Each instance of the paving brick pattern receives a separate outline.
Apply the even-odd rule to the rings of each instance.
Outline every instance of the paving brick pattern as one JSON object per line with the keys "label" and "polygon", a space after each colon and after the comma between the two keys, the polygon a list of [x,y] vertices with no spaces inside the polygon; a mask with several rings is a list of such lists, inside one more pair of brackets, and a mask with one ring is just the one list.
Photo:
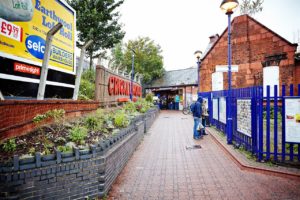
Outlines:
{"label": "paving brick pattern", "polygon": [[[132,199],[136,200],[143,199],[160,199],[164,200],[173,199],[197,199],[231,199],[273,199],[300,199],[300,182],[279,177],[275,177],[253,172],[243,171],[238,168],[223,150],[212,140],[211,136],[205,136],[201,141],[196,141],[192,139],[192,132],[193,120],[191,116],[186,116],[179,112],[171,111],[162,111],[144,139],[135,152],[122,172],[113,185],[108,195],[108,199]],[[201,145],[202,149],[190,149],[191,145]]]}

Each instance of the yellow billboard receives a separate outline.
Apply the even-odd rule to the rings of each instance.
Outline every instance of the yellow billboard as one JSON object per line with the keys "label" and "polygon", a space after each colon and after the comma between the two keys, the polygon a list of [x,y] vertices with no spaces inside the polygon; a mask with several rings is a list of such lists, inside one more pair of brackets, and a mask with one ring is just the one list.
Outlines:
{"label": "yellow billboard", "polygon": [[64,0],[0,0],[0,56],[40,66],[41,67],[45,49],[46,37],[47,32],[58,23],[60,23],[64,26],[56,34],[53,39],[49,64],[49,68],[60,71],[75,74],[75,35],[76,23],[75,25],[76,13]]}

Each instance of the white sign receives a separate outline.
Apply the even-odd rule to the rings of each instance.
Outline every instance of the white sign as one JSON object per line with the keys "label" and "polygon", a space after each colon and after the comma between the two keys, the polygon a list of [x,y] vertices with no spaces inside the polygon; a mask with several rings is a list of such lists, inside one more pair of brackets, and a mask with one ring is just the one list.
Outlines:
{"label": "white sign", "polygon": [[[228,65],[216,65],[216,72],[228,72],[229,70],[229,69]],[[238,65],[231,65],[231,72],[238,72]]]}
{"label": "white sign", "polygon": [[300,143],[300,97],[296,97],[298,98],[289,98],[285,99],[285,117],[286,135],[286,142],[299,143]]}
{"label": "white sign", "polygon": [[251,137],[251,100],[247,99],[238,99],[237,102],[237,130],[242,133],[250,137]]}
{"label": "white sign", "polygon": [[214,98],[213,101],[213,119],[218,120],[218,99]]}
{"label": "white sign", "polygon": [[22,41],[22,29],[21,27],[14,24],[1,18],[0,19],[0,35],[2,35],[17,41],[20,42]]}
{"label": "white sign", "polygon": [[[274,87],[275,85],[279,86],[279,67],[277,66],[268,66],[263,68],[263,89],[264,97],[268,96],[267,95],[267,87],[269,84],[270,88],[270,96],[273,97],[274,95]],[[277,94],[279,97],[279,87],[277,87]]]}
{"label": "white sign", "polygon": [[212,91],[218,91],[223,90],[223,73],[219,72],[214,72],[216,73],[212,73]]}
{"label": "white sign", "polygon": [[220,117],[219,121],[225,124],[226,124],[226,100],[223,96],[221,99],[220,97],[219,108],[219,117]]}

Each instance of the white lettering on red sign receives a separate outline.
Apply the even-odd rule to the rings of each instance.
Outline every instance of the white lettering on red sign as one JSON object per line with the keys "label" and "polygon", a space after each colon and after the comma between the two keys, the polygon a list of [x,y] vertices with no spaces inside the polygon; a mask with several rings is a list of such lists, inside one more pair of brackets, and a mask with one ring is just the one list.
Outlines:
{"label": "white lettering on red sign", "polygon": [[21,27],[14,24],[1,18],[0,19],[0,35],[2,35],[15,40],[21,42],[22,42],[22,29]]}
{"label": "white lettering on red sign", "polygon": [[38,67],[36,67],[20,63],[15,62],[14,65],[14,71],[30,74],[36,75],[40,75],[40,68]]}

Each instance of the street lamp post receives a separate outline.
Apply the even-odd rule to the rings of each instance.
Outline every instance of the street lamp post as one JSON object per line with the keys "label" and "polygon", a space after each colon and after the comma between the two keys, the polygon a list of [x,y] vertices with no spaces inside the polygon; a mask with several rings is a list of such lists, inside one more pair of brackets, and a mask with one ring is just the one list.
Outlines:
{"label": "street lamp post", "polygon": [[131,78],[130,93],[130,100],[133,101],[133,87],[134,73],[134,63],[135,51],[132,49],[131,48],[132,54],[132,63]]}
{"label": "street lamp post", "polygon": [[197,79],[198,77],[198,83],[197,81],[198,85],[197,83],[198,87],[198,94],[200,91],[200,71],[201,61],[200,59],[202,55],[202,51],[198,50],[194,53],[194,54],[197,60],[197,70],[198,74]]}
{"label": "street lamp post", "polygon": [[237,0],[223,0],[220,6],[221,9],[225,12],[228,17],[228,101],[229,107],[228,105],[227,120],[227,142],[228,144],[232,144],[233,132],[232,110],[231,106],[232,104],[231,78],[231,14],[233,14],[233,10],[238,7],[239,4]]}

